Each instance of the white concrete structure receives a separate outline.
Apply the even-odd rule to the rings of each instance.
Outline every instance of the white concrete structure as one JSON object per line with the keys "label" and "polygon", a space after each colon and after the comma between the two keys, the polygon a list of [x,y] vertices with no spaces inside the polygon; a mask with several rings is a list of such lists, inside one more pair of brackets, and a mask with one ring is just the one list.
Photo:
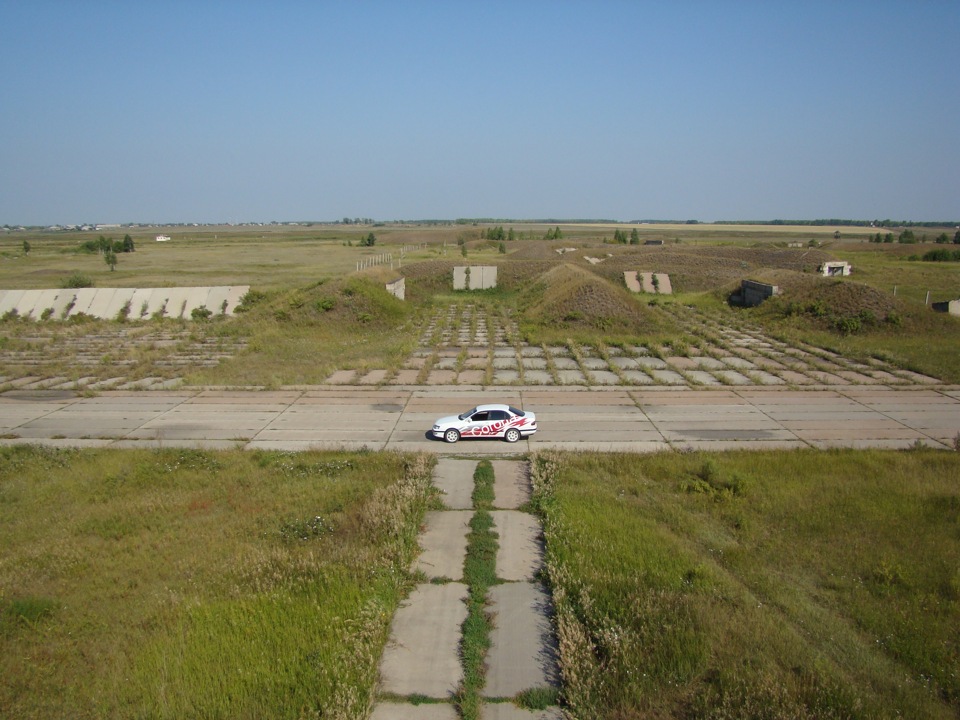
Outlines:
{"label": "white concrete structure", "polygon": [[818,269],[818,272],[825,277],[838,276],[851,276],[852,268],[848,262],[844,261],[832,261],[823,263]]}
{"label": "white concrete structure", "polygon": [[217,287],[165,288],[98,288],[23,290],[0,290],[0,316],[14,310],[22,318],[41,320],[46,312],[50,320],[60,320],[82,314],[109,320],[116,319],[123,307],[129,303],[128,320],[149,319],[153,314],[163,310],[164,317],[191,319],[193,309],[204,306],[214,315],[232,315],[243,297],[249,290],[249,286],[222,286]]}
{"label": "white concrete structure", "polygon": [[455,290],[478,290],[495,288],[497,285],[497,266],[473,266],[469,267],[461,266],[457,266],[453,268],[453,284]]}
{"label": "white concrete structure", "polygon": [[401,278],[393,282],[385,284],[385,287],[388,293],[401,300],[405,300],[405,278]]}

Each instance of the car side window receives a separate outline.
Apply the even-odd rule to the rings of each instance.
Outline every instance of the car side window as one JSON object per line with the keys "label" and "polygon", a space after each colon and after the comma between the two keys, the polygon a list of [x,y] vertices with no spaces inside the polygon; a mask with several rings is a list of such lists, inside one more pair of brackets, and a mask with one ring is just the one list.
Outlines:
{"label": "car side window", "polygon": [[484,411],[485,412],[479,412],[475,414],[471,417],[471,421],[476,422],[483,422],[488,420],[488,412]]}
{"label": "car side window", "polygon": [[499,410],[494,411],[490,411],[489,415],[489,419],[492,421],[506,420],[509,416],[505,411]]}

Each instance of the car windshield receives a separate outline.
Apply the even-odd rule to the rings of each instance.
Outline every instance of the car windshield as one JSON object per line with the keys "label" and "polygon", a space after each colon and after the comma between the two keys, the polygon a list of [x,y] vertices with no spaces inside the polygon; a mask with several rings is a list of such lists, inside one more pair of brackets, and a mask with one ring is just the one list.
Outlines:
{"label": "car windshield", "polygon": [[459,415],[458,417],[460,420],[464,420],[470,417],[477,411],[477,407],[475,407]]}
{"label": "car windshield", "polygon": [[524,411],[521,410],[514,407],[510,406],[509,409],[512,414],[521,417],[525,415]]}

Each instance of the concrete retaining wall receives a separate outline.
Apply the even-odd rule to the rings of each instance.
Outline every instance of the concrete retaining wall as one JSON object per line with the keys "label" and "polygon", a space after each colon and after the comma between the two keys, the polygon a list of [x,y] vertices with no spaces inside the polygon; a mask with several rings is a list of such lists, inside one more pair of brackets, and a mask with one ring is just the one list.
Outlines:
{"label": "concrete retaining wall", "polygon": [[750,280],[742,280],[740,295],[742,299],[742,304],[751,307],[758,305],[770,297],[776,295],[779,291],[777,286]]}
{"label": "concrete retaining wall", "polygon": [[[672,294],[672,285],[668,274],[662,273],[657,273],[630,271],[624,272],[624,279],[628,289],[634,292],[642,292],[652,294]],[[656,284],[653,282],[656,277]]]}
{"label": "concrete retaining wall", "polygon": [[401,278],[391,283],[387,283],[385,287],[388,293],[401,300],[405,300],[405,278]]}
{"label": "concrete retaining wall", "polygon": [[497,266],[456,266],[453,270],[453,284],[455,290],[476,290],[489,289],[497,287]]}
{"label": "concrete retaining wall", "polygon": [[204,306],[214,315],[231,315],[250,286],[220,286],[214,287],[171,288],[92,288],[48,290],[0,290],[0,316],[15,310],[19,317],[40,320],[45,311],[51,310],[50,319],[59,320],[82,313],[101,319],[115,319],[123,307],[129,303],[128,320],[148,319],[162,309],[165,317],[190,319],[193,309]]}

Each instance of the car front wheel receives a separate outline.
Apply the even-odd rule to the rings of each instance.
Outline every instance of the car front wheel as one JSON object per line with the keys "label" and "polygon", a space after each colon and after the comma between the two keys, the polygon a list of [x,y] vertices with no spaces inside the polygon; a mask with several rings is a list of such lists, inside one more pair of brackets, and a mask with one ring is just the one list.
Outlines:
{"label": "car front wheel", "polygon": [[505,432],[504,438],[507,442],[511,443],[515,443],[520,439],[521,435],[520,431],[515,428],[510,428]]}
{"label": "car front wheel", "polygon": [[446,442],[451,443],[456,443],[460,438],[460,433],[455,429],[452,428],[447,430],[444,434],[444,438]]}

